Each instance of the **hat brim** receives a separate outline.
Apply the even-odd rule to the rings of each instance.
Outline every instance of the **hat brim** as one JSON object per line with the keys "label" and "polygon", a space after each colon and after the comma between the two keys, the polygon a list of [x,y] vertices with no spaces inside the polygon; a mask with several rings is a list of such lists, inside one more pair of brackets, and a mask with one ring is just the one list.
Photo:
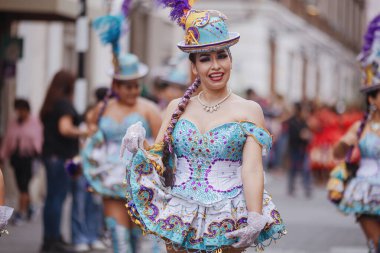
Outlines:
{"label": "hat brim", "polygon": [[139,63],[138,68],[138,72],[135,74],[131,75],[115,74],[113,70],[111,71],[110,72],[110,76],[117,80],[121,80],[125,81],[126,80],[133,80],[142,78],[146,76],[149,70],[147,66],[148,65],[142,64],[144,63]]}
{"label": "hat brim", "polygon": [[366,93],[371,92],[377,90],[379,90],[380,88],[380,84],[374,84],[376,85],[372,85],[368,87],[362,87],[360,90],[361,92]]}
{"label": "hat brim", "polygon": [[214,43],[199,45],[186,45],[185,41],[180,41],[177,45],[181,50],[187,53],[194,53],[209,52],[216,51],[230,47],[234,45],[238,42],[240,38],[240,34],[235,32],[229,32],[229,39],[227,40],[222,41]]}

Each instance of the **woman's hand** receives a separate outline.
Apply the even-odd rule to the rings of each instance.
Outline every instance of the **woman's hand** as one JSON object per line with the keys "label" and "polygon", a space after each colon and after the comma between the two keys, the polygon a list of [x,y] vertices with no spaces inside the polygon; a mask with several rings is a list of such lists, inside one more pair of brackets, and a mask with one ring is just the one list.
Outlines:
{"label": "woman's hand", "polygon": [[238,248],[244,248],[253,245],[258,236],[269,220],[269,218],[256,212],[249,212],[247,221],[248,225],[245,227],[232,232],[227,233],[225,234],[226,238],[230,239],[236,237],[240,238],[238,242],[232,245],[233,247]]}
{"label": "woman's hand", "polygon": [[348,145],[348,146],[352,146],[356,144],[357,140],[357,134],[353,132],[349,131],[351,132],[347,132],[341,139],[340,142],[342,142]]}
{"label": "woman's hand", "polygon": [[357,145],[358,139],[359,139],[357,135],[358,129],[360,125],[360,121],[359,121],[355,123],[354,123],[346,133],[341,138],[338,143],[334,146],[333,150],[333,154],[336,159],[343,159],[346,155],[351,146]]}
{"label": "woman's hand", "polygon": [[146,135],[146,131],[144,127],[143,126],[141,121],[139,121],[128,128],[125,135],[122,140],[120,153],[120,157],[122,157],[126,148],[130,153],[135,153],[137,152],[139,148],[143,148],[144,146],[144,142]]}

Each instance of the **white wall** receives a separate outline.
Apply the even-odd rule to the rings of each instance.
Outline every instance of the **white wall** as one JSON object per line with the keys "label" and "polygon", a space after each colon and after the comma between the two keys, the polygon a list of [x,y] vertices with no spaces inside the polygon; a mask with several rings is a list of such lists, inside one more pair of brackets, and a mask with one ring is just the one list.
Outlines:
{"label": "white wall", "polygon": [[62,36],[63,26],[58,23],[32,22],[28,22],[20,22],[18,28],[18,35],[24,39],[23,50],[23,57],[17,62],[16,91],[16,96],[29,99],[33,112],[37,113],[42,105],[45,95],[46,89],[54,73],[62,67],[62,60],[63,44]]}
{"label": "white wall", "polygon": [[374,17],[380,14],[380,1],[378,0],[366,0],[366,5],[367,19],[367,23],[371,21]]}

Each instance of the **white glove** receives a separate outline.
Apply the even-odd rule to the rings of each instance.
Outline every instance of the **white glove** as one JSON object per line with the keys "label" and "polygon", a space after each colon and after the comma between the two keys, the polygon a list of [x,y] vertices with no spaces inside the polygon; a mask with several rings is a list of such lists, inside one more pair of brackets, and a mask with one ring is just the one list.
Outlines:
{"label": "white glove", "polygon": [[137,152],[139,148],[143,148],[143,144],[145,139],[146,134],[146,130],[143,126],[141,121],[139,121],[128,128],[125,135],[122,140],[120,153],[120,157],[123,157],[125,150],[126,149],[133,154]]}
{"label": "white glove", "polygon": [[14,209],[10,207],[6,206],[0,206],[0,235],[7,232],[6,228],[8,221],[12,215]]}
{"label": "white glove", "polygon": [[256,212],[249,212],[247,221],[248,225],[245,227],[225,234],[225,237],[230,239],[236,237],[240,238],[238,242],[232,245],[233,247],[237,248],[241,248],[248,247],[254,244],[261,231],[265,226],[269,220],[269,217],[267,217]]}

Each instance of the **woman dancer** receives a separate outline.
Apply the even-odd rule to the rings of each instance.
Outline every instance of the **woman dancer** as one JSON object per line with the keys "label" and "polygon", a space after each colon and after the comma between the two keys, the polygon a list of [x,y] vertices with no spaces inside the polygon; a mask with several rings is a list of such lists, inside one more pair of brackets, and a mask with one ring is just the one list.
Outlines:
{"label": "woman dancer", "polygon": [[[178,44],[180,49],[189,53],[193,74],[197,77],[195,81],[187,90],[182,98],[172,101],[168,106],[167,113],[157,138],[156,144],[147,152],[142,145],[145,134],[141,122],[129,127],[122,145],[135,154],[129,176],[131,189],[128,209],[135,222],[140,225],[145,232],[158,235],[168,243],[168,252],[184,251],[197,252],[210,252],[216,250],[227,252],[241,252],[249,246],[264,247],[264,241],[278,238],[286,232],[280,216],[264,187],[264,177],[261,154],[271,148],[271,135],[262,127],[265,121],[259,104],[234,95],[228,85],[232,63],[229,47],[237,43],[240,34],[228,32],[225,22],[226,17],[218,11],[209,11],[187,10],[187,16],[179,19],[185,21],[186,40]],[[190,97],[201,84],[204,90],[195,97]]]}
{"label": "woman dancer", "polygon": [[353,146],[358,146],[360,150],[361,156],[360,165],[354,178],[350,180],[345,190],[343,198],[339,204],[339,208],[343,213],[356,215],[358,221],[368,241],[370,253],[380,252],[379,242],[380,238],[380,194],[380,168],[379,164],[380,160],[380,71],[378,67],[380,63],[380,14],[369,25],[366,36],[366,43],[363,48],[360,60],[363,70],[364,84],[360,90],[366,94],[367,112],[362,121],[356,122],[340,140],[334,149],[334,155],[338,158],[343,158],[346,154],[350,155]]}
{"label": "woman dancer", "polygon": [[[103,106],[99,107],[98,116],[98,132],[90,139],[82,153],[84,170],[85,175],[90,185],[95,191],[103,196],[104,212],[106,219],[106,224],[111,233],[114,252],[117,253],[136,252],[136,243],[141,231],[137,226],[133,227],[130,219],[125,210],[125,203],[126,187],[124,182],[125,176],[125,163],[120,158],[120,145],[123,135],[128,127],[137,122],[141,121],[146,129],[148,138],[157,136],[161,122],[159,111],[156,105],[140,96],[141,87],[140,83],[140,79],[146,75],[148,70],[147,66],[139,62],[137,56],[130,54],[126,54],[119,58],[120,67],[113,76],[113,82],[114,92],[116,97],[104,102]],[[103,142],[103,149],[98,150],[96,146]]]}

